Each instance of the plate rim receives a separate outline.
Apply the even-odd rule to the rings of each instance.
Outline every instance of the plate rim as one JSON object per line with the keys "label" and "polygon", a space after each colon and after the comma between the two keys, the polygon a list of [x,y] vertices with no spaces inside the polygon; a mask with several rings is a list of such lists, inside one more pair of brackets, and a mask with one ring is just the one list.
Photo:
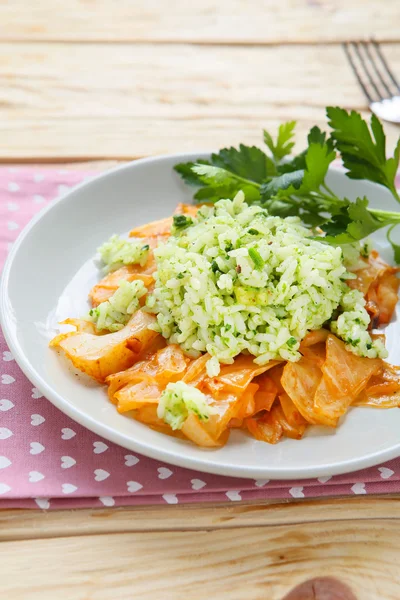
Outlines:
{"label": "plate rim", "polygon": [[[145,442],[129,438],[124,434],[97,421],[91,416],[84,413],[77,407],[71,404],[47,382],[32,366],[8,322],[8,284],[14,260],[25,239],[46,214],[57,207],[61,203],[67,202],[73,194],[102,179],[147,163],[156,163],[173,159],[179,162],[196,159],[200,156],[210,155],[211,151],[204,151],[167,154],[135,160],[95,175],[75,186],[64,195],[54,200],[36,214],[24,228],[14,243],[6,259],[1,277],[0,300],[0,316],[1,326],[6,342],[12,353],[16,362],[26,376],[55,407],[82,426],[110,441],[124,448],[141,453],[148,457],[181,467],[207,473],[248,479],[267,478],[271,480],[298,480],[343,474],[378,465],[382,462],[396,458],[400,455],[400,441],[395,445],[380,451],[369,452],[363,456],[346,460],[333,464],[321,465],[317,467],[309,466],[293,469],[253,466],[239,467],[234,464],[220,464],[212,461],[212,455],[207,449],[202,457],[187,457],[167,449],[161,449]],[[330,166],[329,171],[343,173],[344,169],[341,165]]]}

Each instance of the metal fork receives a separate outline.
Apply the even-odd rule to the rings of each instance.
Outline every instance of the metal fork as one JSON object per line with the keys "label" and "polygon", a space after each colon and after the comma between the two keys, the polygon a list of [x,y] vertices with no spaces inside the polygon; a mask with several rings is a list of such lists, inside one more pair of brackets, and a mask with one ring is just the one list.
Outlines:
{"label": "metal fork", "polygon": [[369,109],[382,119],[394,123],[400,123],[400,86],[381,51],[379,44],[376,41],[372,40],[368,42],[345,42],[343,46],[346,56],[359,83],[369,103]]}

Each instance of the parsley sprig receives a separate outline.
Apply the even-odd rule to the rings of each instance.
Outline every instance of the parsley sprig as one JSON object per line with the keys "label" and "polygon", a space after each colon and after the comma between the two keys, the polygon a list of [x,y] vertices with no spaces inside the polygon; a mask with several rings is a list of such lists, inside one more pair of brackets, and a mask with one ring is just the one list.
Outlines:
{"label": "parsley sprig", "polygon": [[400,197],[395,185],[395,179],[400,157],[400,137],[392,157],[387,158],[386,138],[382,125],[374,114],[369,125],[357,112],[335,107],[327,107],[327,113],[330,135],[315,126],[309,131],[307,148],[299,154],[293,156],[295,121],[280,125],[275,142],[270,133],[264,131],[265,152],[254,146],[240,145],[238,149],[226,148],[211,155],[210,161],[199,160],[195,163],[181,163],[174,168],[187,184],[198,187],[194,197],[198,202],[214,202],[222,198],[232,197],[239,189],[244,191],[247,203],[258,203],[267,209],[270,214],[285,217],[298,215],[306,225],[313,228],[318,227],[323,231],[323,240],[331,244],[345,244],[361,240],[379,229],[389,226],[387,237],[393,248],[396,262],[400,264],[400,245],[393,240],[393,230],[400,221],[400,212],[381,210],[370,208],[367,197],[357,198],[355,202],[337,196],[329,187],[326,181],[329,166],[339,152],[349,178],[370,181],[386,187],[396,201],[400,202]]}

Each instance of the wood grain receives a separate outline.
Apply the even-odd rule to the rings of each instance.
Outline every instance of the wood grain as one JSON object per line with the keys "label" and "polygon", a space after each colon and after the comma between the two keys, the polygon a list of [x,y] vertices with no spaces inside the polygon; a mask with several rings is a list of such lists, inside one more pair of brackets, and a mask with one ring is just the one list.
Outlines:
{"label": "wood grain", "polygon": [[203,600],[208,597],[223,600],[279,600],[295,585],[312,576],[336,576],[348,584],[361,600],[399,600],[400,580],[397,557],[400,549],[400,523],[376,519],[351,523],[343,521],[322,524],[316,523],[224,530],[185,532],[122,533],[64,538],[3,542],[0,546],[0,565],[8,564],[2,575],[2,592],[5,598],[16,600],[52,600],[56,597],[62,600],[111,600],[137,598],[145,600]]}
{"label": "wood grain", "polygon": [[[162,153],[208,149],[241,142],[261,144],[261,128],[275,128],[282,120],[299,120],[297,143],[302,147],[307,130],[314,124],[325,125],[324,107],[330,103],[363,110],[367,105],[339,46],[343,40],[373,37],[386,43],[383,50],[395,70],[400,61],[400,43],[400,17],[399,0],[251,0],[204,0],[197,4],[180,0],[72,0],[63,3],[50,0],[0,0],[0,162],[74,162],[74,168],[103,169],[121,160]],[[385,496],[293,502],[271,501],[265,503],[60,511],[6,510],[0,511],[0,567],[2,596],[16,600],[111,600],[139,598],[149,600],[280,600],[296,584],[315,576],[336,576],[350,585],[360,600],[399,600],[400,499]],[[385,125],[391,144],[398,137],[399,128]],[[99,160],[95,163],[75,164],[83,160]]]}
{"label": "wood grain", "polygon": [[26,4],[26,0],[0,0],[0,40],[72,41],[139,42],[137,41],[230,44],[236,44],[327,43],[370,37],[372,33],[378,40],[399,41],[400,4],[395,1],[379,2],[375,0],[279,0],[204,0],[200,3],[174,0],[167,3],[163,0],[70,0],[64,3],[51,0],[42,0]]}
{"label": "wood grain", "polygon": [[[336,46],[320,47],[317,53],[313,47],[214,47],[138,45],[78,45],[72,53],[69,44],[0,44],[0,160],[55,160],[112,158],[122,160],[146,155],[214,148],[241,142],[260,143],[262,127],[275,129],[282,120],[298,119],[298,143],[303,146],[306,133],[313,124],[326,125],[324,107],[329,104],[359,109],[365,107],[365,100],[347,64],[341,48]],[[393,63],[400,62],[400,45],[390,44],[385,49],[388,60]],[[391,143],[398,135],[398,127],[386,125]]]}
{"label": "wood grain", "polygon": [[69,537],[85,535],[165,531],[190,531],[260,527],[303,524],[321,522],[346,521],[350,523],[371,519],[378,519],[400,523],[400,498],[380,497],[291,501],[285,500],[272,500],[261,503],[249,503],[208,505],[154,506],[108,509],[63,510],[46,512],[34,510],[0,510],[0,542],[30,539]]}

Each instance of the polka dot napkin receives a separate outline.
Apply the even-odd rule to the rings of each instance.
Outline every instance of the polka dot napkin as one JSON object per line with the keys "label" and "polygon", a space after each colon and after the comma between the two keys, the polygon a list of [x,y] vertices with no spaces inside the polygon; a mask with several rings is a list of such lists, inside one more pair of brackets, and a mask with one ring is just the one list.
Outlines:
{"label": "polka dot napkin", "polygon": [[[342,495],[378,494],[400,492],[400,459],[353,474],[302,481],[277,481],[237,479],[204,474],[172,466],[132,453],[101,438],[77,424],[53,407],[27,379],[20,370],[1,335],[0,343],[0,507],[49,508],[63,508],[195,502],[257,500],[265,498],[297,498]],[[54,198],[91,175],[80,171],[37,167],[0,167],[0,260],[2,265],[14,239],[35,213]]]}

